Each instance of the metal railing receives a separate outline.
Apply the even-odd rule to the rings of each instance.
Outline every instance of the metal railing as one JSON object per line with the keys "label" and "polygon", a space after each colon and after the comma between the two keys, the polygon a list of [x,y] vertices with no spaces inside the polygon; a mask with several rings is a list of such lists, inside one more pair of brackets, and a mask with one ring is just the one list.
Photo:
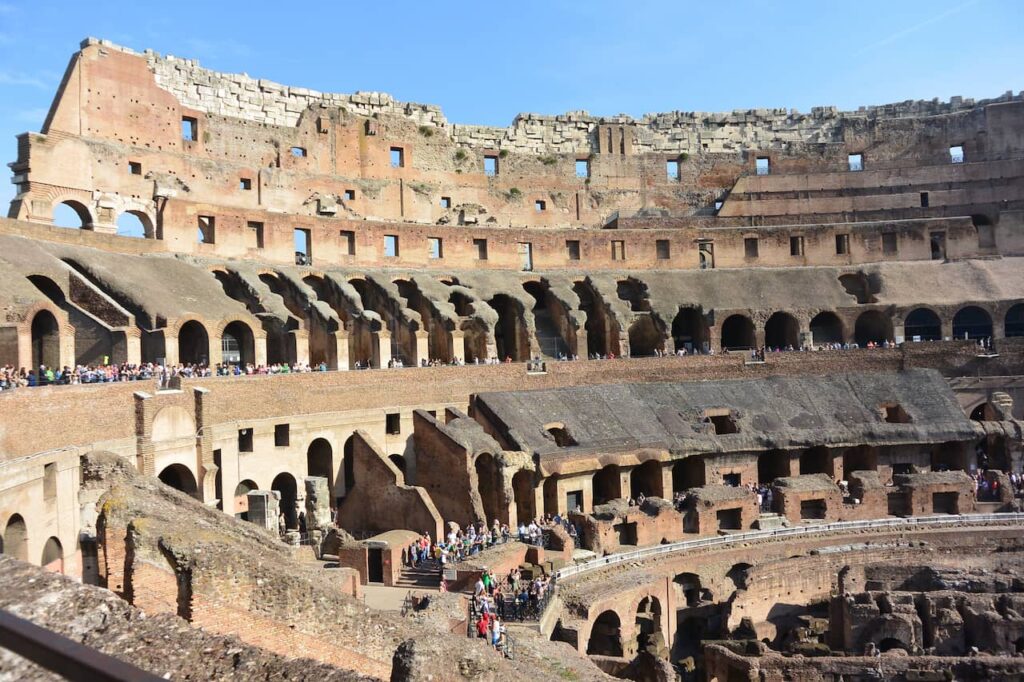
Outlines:
{"label": "metal railing", "polygon": [[590,571],[687,550],[720,547],[747,542],[780,538],[820,535],[837,532],[867,529],[894,528],[909,529],[925,526],[949,526],[961,524],[976,525],[996,523],[1024,523],[1024,513],[948,515],[878,519],[874,520],[841,522],[741,533],[676,542],[607,556],[571,566],[565,567],[554,573],[554,577],[560,582]]}
{"label": "metal railing", "polygon": [[158,681],[162,678],[16,616],[0,609],[0,646],[68,680],[86,682],[143,682]]}

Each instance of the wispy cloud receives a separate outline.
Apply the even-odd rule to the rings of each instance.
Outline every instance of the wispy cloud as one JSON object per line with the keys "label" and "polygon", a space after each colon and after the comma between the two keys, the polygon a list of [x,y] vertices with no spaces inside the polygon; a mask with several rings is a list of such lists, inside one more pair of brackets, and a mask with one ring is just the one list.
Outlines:
{"label": "wispy cloud", "polygon": [[968,0],[968,1],[955,6],[922,21],[895,32],[873,43],[864,46],[854,54],[861,55],[887,45],[895,42],[909,35],[941,21],[970,7],[979,3],[982,0]]}
{"label": "wispy cloud", "polygon": [[44,90],[52,89],[53,84],[48,82],[41,76],[5,71],[0,71],[0,85],[28,87]]}

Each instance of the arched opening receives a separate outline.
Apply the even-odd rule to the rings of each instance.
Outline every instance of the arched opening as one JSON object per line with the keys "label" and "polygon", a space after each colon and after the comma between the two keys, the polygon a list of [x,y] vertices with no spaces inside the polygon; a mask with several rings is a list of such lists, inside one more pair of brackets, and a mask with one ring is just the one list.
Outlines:
{"label": "arched opening", "polygon": [[406,465],[406,461],[404,456],[396,453],[389,455],[389,459],[403,475],[403,478],[407,472]]}
{"label": "arched opening", "polygon": [[726,577],[730,579],[737,590],[746,589],[749,573],[752,567],[752,564],[740,562],[732,566],[726,574]]}
{"label": "arched opening", "polygon": [[958,311],[954,316],[952,326],[953,338],[958,339],[969,339],[974,340],[991,338],[993,329],[992,320],[988,312],[977,306],[968,306]]}
{"label": "arched opening", "polygon": [[809,329],[815,344],[840,343],[844,343],[844,329],[843,324],[839,317],[833,312],[826,311],[820,313],[813,318],[810,323]]}
{"label": "arched opening", "polygon": [[636,498],[642,493],[645,497],[664,497],[663,484],[663,471],[661,463],[656,460],[649,460],[636,467],[630,473],[630,491],[631,497]]}
{"label": "arched opening", "polygon": [[1024,336],[1024,303],[1012,306],[1006,313],[1004,323],[1004,333],[1006,337],[1019,337]]}
{"label": "arched opening", "polygon": [[275,477],[270,488],[280,494],[280,509],[281,513],[284,517],[286,528],[290,530],[298,528],[297,490],[297,484],[295,478],[290,474],[286,472],[282,472]]}
{"label": "arched opening", "polygon": [[662,642],[661,631],[661,609],[660,602],[654,595],[643,598],[638,606],[635,619],[638,650],[642,651],[650,647],[658,647]]}
{"label": "arched opening", "polygon": [[198,498],[198,488],[196,480],[191,471],[184,464],[173,464],[164,468],[160,473],[158,477],[160,481],[167,485],[188,495]]}
{"label": "arched opening", "polygon": [[181,326],[178,336],[179,360],[180,364],[205,365],[209,363],[209,339],[205,327],[197,321],[191,320]]}
{"label": "arched opening", "polygon": [[312,441],[307,449],[307,475],[309,476],[326,478],[328,482],[328,490],[334,489],[333,462],[333,450],[329,441],[324,438],[317,438]]}
{"label": "arched opening", "polygon": [[41,566],[50,571],[62,574],[64,573],[63,551],[62,545],[58,538],[54,537],[49,537],[44,545],[41,561]]}
{"label": "arched opening", "polygon": [[545,425],[545,430],[554,440],[558,447],[570,447],[578,444],[564,425],[560,423]]}
{"label": "arched opening", "polygon": [[18,514],[13,514],[8,520],[3,535],[0,551],[4,554],[26,562],[29,561],[28,550],[28,541],[27,526],[22,516]]}
{"label": "arched opening", "polygon": [[536,517],[535,490],[533,476],[533,472],[528,470],[520,470],[513,476],[512,481],[513,492],[516,506],[517,520],[521,523],[530,521]]}
{"label": "arched opening", "polygon": [[672,478],[673,492],[681,492],[693,488],[705,486],[705,464],[703,458],[696,454],[692,454],[675,462],[672,468]]}
{"label": "arched opening", "polygon": [[910,647],[898,639],[894,638],[884,638],[879,642],[878,647],[880,652],[885,653],[896,649],[900,649],[908,652],[910,651]]}
{"label": "arched opening", "polygon": [[970,419],[976,421],[994,421],[998,420],[998,414],[994,407],[990,402],[986,401],[976,406],[970,413]]}
{"label": "arched opening", "polygon": [[37,370],[41,364],[49,368],[60,368],[60,332],[58,323],[55,316],[49,310],[40,310],[34,315],[31,326],[32,366]]}
{"label": "arched opening", "polygon": [[910,312],[904,320],[904,331],[907,340],[934,341],[942,340],[941,322],[938,315],[933,311],[927,308],[917,308]]}
{"label": "arched opening", "polygon": [[754,325],[751,319],[743,315],[736,314],[729,317],[723,322],[721,330],[721,346],[722,350],[731,349],[748,349],[756,346],[756,341]]}
{"label": "arched opening", "polygon": [[614,499],[623,498],[622,491],[621,471],[619,466],[615,464],[610,464],[605,466],[594,475],[593,480],[593,493],[595,505],[602,504]]}
{"label": "arched opening", "polygon": [[595,655],[621,657],[623,653],[621,637],[621,620],[615,611],[609,610],[601,613],[594,622],[587,645],[587,654]]}
{"label": "arched opening", "polygon": [[767,321],[765,327],[765,347],[783,349],[790,348],[799,349],[799,323],[795,317],[785,312],[775,312]]}
{"label": "arched opening", "polygon": [[658,322],[650,315],[642,315],[636,319],[629,328],[628,333],[631,357],[643,357],[656,355],[656,353],[664,350],[664,344],[665,336]]}
{"label": "arched opening", "polygon": [[248,494],[258,489],[257,485],[254,481],[246,479],[237,484],[233,495],[234,503],[235,517],[244,520],[248,520]]}
{"label": "arched opening", "polygon": [[573,290],[580,300],[579,309],[586,314],[586,321],[584,325],[587,336],[587,348],[588,358],[596,355],[605,356],[612,354],[618,355],[620,351],[619,344],[619,327],[617,322],[608,310],[603,300],[591,284],[587,281],[578,281],[573,284]]}
{"label": "arched opening", "polygon": [[485,519],[479,519],[489,524],[496,519],[504,521],[506,516],[501,513],[500,497],[501,487],[500,474],[494,457],[489,453],[483,453],[477,457],[474,464],[477,477],[478,491],[482,502]]}
{"label": "arched opening", "polygon": [[893,337],[892,322],[888,315],[876,310],[869,310],[861,314],[857,319],[855,325],[855,341],[859,346],[864,347],[870,343],[881,344]]}
{"label": "arched opening", "polygon": [[526,327],[522,318],[522,307],[519,302],[504,294],[498,294],[488,302],[498,315],[498,320],[495,325],[494,332],[498,358],[503,361],[508,357],[513,361],[525,361],[529,359],[530,347]]}
{"label": "arched opening", "polygon": [[84,204],[73,200],[68,200],[56,205],[55,205],[52,213],[53,225],[58,227],[78,229],[93,229],[92,219],[89,211]]}
{"label": "arched opening", "polygon": [[684,349],[689,353],[699,353],[706,352],[709,348],[710,336],[707,320],[701,308],[680,308],[672,323],[671,330],[675,352]]}
{"label": "arched opening", "polygon": [[554,474],[544,479],[543,484],[543,495],[544,513],[550,515],[559,514],[558,475]]}
{"label": "arched opening", "polygon": [[681,573],[676,576],[673,581],[678,587],[688,607],[698,606],[702,600],[702,587],[699,575],[692,573]]}
{"label": "arched opening", "polygon": [[247,324],[239,321],[234,321],[227,325],[222,334],[222,363],[244,366],[255,363],[255,342],[253,332]]}
{"label": "arched opening", "polygon": [[154,238],[153,224],[148,215],[140,211],[127,211],[118,216],[117,227],[117,235],[136,238]]}
{"label": "arched opening", "polygon": [[629,303],[631,312],[651,312],[648,288],[645,283],[637,279],[631,277],[617,282],[617,297],[621,300]]}
{"label": "arched opening", "polygon": [[549,357],[571,356],[575,351],[575,331],[571,322],[568,318],[566,307],[551,291],[547,281],[526,281],[522,287],[535,301],[532,311],[534,322],[536,339],[542,354]]}

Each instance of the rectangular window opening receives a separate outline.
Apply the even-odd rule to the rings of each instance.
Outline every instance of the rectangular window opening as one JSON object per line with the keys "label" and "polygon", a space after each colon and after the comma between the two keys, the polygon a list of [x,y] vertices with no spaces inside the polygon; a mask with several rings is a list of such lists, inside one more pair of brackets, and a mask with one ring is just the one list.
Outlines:
{"label": "rectangular window opening", "polygon": [[484,171],[486,176],[494,176],[498,174],[498,157],[495,155],[485,155],[484,160]]}
{"label": "rectangular window opening", "polygon": [[898,250],[898,244],[896,232],[886,232],[882,234],[882,248],[883,254],[889,255],[896,254]]}
{"label": "rectangular window opening", "polygon": [[304,228],[294,228],[294,235],[295,265],[312,265],[312,259],[311,230]]}
{"label": "rectangular window opening", "polygon": [[757,157],[755,163],[756,175],[769,175],[770,171],[770,161],[768,157]]}
{"label": "rectangular window opening", "polygon": [[339,233],[341,241],[341,251],[342,255],[351,256],[355,256],[355,235],[354,231],[346,230],[341,230]]}
{"label": "rectangular window opening", "polygon": [[198,131],[198,122],[196,118],[190,117],[182,117],[181,128],[182,139],[185,141],[193,142],[197,141]]}
{"label": "rectangular window opening", "polygon": [[247,428],[238,430],[238,452],[246,452],[250,453],[253,452],[253,428]]}
{"label": "rectangular window opening", "polygon": [[250,191],[252,188],[252,180],[249,178],[240,178],[239,185],[239,189],[245,191]]}
{"label": "rectangular window opening", "polygon": [[262,222],[250,221],[246,223],[248,228],[252,233],[255,246],[256,249],[264,249],[264,225]]}
{"label": "rectangular window opening", "polygon": [[198,216],[198,230],[197,239],[199,244],[211,244],[215,243],[215,218],[212,216]]}
{"label": "rectangular window opening", "polygon": [[396,235],[385,235],[384,242],[384,256],[390,258],[397,258],[399,255],[399,237]]}
{"label": "rectangular window opening", "polygon": [[534,204],[535,206],[535,211],[542,212],[546,210],[546,201],[542,200],[535,200]]}
{"label": "rectangular window opening", "polygon": [[50,500],[55,499],[57,495],[57,462],[52,462],[44,465],[43,486],[44,500]]}
{"label": "rectangular window opening", "polygon": [[964,151],[962,145],[956,145],[949,148],[950,159],[951,163],[957,164],[964,162]]}
{"label": "rectangular window opening", "polygon": [[849,254],[849,234],[837,234],[835,237],[835,250],[837,255],[845,255]]}
{"label": "rectangular window opening", "polygon": [[356,196],[356,191],[353,189],[346,189],[344,193],[344,201],[351,201],[355,200]]}
{"label": "rectangular window opening", "polygon": [[945,260],[946,256],[946,232],[930,232],[931,260]]}
{"label": "rectangular window opening", "polygon": [[400,413],[388,413],[386,416],[386,433],[389,435],[399,435],[401,432],[401,422]]}
{"label": "rectangular window opening", "polygon": [[290,445],[290,424],[279,424],[274,426],[274,439],[275,447],[285,447]]}
{"label": "rectangular window opening", "polygon": [[670,241],[666,239],[656,240],[656,258],[659,260],[666,260],[670,259],[671,248],[670,247]]}
{"label": "rectangular window opening", "polygon": [[517,245],[517,251],[520,257],[521,271],[533,271],[532,248],[532,243],[528,242],[519,242]]}
{"label": "rectangular window opening", "polygon": [[586,159],[576,160],[575,165],[576,178],[591,178],[591,170],[590,161]]}
{"label": "rectangular window opening", "polygon": [[432,237],[428,237],[428,241],[429,259],[439,259],[443,258],[443,242],[441,238]]}
{"label": "rectangular window opening", "polygon": [[442,196],[440,200],[440,206],[445,209],[451,208],[452,204],[451,198],[449,197]]}
{"label": "rectangular window opening", "polygon": [[790,248],[791,256],[804,256],[804,236],[790,236]]}
{"label": "rectangular window opening", "polygon": [[863,155],[859,153],[848,155],[848,165],[849,171],[855,172],[863,170]]}
{"label": "rectangular window opening", "polygon": [[721,210],[721,209],[724,205],[724,201],[718,200],[714,202],[714,209],[716,212]]}
{"label": "rectangular window opening", "polygon": [[142,175],[142,166],[141,162],[129,161],[129,168],[130,174],[135,175]]}
{"label": "rectangular window opening", "polygon": [[299,158],[305,158],[307,155],[307,151],[304,147],[294,146],[290,150],[292,156]]}
{"label": "rectangular window opening", "polygon": [[680,176],[680,162],[676,159],[666,160],[666,175],[668,180],[678,180]]}
{"label": "rectangular window opening", "polygon": [[626,257],[625,252],[625,244],[623,240],[613,240],[611,243],[611,259],[617,261],[625,260]]}
{"label": "rectangular window opening", "polygon": [[744,254],[746,258],[757,258],[759,254],[759,241],[757,237],[748,237],[744,239]]}
{"label": "rectangular window opening", "polygon": [[404,149],[400,147],[390,147],[390,163],[392,168],[401,168],[405,166]]}
{"label": "rectangular window opening", "polygon": [[478,238],[473,240],[473,244],[476,250],[476,256],[477,260],[488,260],[488,246],[487,239]]}
{"label": "rectangular window opening", "polygon": [[929,207],[930,202],[929,197],[929,192],[920,192],[919,199],[920,197],[920,207],[925,208]]}
{"label": "rectangular window opening", "polygon": [[699,265],[700,269],[714,269],[715,265],[714,258],[714,245],[712,241],[703,241],[698,243]]}
{"label": "rectangular window opening", "polygon": [[566,245],[567,255],[568,259],[576,261],[580,260],[580,240],[567,240]]}

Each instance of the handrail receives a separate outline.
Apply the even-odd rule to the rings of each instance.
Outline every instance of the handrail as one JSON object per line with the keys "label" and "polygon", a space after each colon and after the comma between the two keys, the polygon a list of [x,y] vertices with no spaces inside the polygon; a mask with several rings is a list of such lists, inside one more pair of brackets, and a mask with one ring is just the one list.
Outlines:
{"label": "handrail", "polygon": [[917,517],[879,519],[860,521],[834,522],[820,525],[803,526],[742,533],[688,540],[610,555],[560,569],[554,575],[560,583],[567,579],[598,569],[686,550],[716,547],[777,538],[814,535],[843,531],[878,528],[911,528],[934,525],[939,526],[962,524],[984,524],[996,522],[1024,523],[1024,513],[997,513],[989,514],[938,515]]}
{"label": "handrail", "polygon": [[0,610],[0,646],[35,663],[41,667],[74,682],[145,682],[158,681],[162,678],[16,616],[7,611]]}

